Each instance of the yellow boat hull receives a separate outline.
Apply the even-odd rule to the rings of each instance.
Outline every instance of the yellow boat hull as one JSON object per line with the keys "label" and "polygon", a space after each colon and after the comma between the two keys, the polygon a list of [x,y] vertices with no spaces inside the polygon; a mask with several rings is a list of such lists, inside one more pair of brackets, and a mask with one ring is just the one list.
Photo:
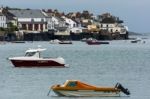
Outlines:
{"label": "yellow boat hull", "polygon": [[80,90],[76,91],[62,90],[56,90],[58,91],[53,91],[59,96],[66,96],[70,97],[68,96],[72,97],[70,96],[79,97],[87,97],[85,96],[90,97],[96,96],[109,97],[113,97],[120,96],[120,92],[119,91],[115,92],[111,92],[107,91],[109,92],[103,91],[96,91],[92,90],[94,91],[90,90]]}

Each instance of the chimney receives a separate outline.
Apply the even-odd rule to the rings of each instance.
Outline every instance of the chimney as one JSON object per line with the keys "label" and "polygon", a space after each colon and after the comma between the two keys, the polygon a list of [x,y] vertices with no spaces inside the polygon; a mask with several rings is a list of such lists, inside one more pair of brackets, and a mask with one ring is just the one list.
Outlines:
{"label": "chimney", "polygon": [[1,6],[0,8],[0,12],[1,14],[3,10],[3,6]]}

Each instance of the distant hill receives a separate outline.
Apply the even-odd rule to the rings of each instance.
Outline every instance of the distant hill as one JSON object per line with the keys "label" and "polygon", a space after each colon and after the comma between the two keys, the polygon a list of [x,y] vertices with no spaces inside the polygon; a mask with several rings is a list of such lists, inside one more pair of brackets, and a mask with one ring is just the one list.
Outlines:
{"label": "distant hill", "polygon": [[130,31],[129,30],[129,35],[144,35],[142,33],[138,33]]}
{"label": "distant hill", "polygon": [[143,36],[150,36],[150,33],[142,33]]}

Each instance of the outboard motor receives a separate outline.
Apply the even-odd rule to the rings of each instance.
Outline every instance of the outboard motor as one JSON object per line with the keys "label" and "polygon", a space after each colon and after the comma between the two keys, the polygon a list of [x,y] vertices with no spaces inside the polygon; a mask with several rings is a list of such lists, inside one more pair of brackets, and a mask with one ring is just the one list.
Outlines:
{"label": "outboard motor", "polygon": [[117,83],[115,87],[116,88],[120,89],[124,94],[129,95],[130,95],[130,91],[126,88],[125,88],[119,83]]}

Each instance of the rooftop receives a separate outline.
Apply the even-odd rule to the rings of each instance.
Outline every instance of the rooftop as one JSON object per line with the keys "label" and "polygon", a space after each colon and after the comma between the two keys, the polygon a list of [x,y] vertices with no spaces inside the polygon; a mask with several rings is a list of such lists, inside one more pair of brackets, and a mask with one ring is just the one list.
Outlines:
{"label": "rooftop", "polygon": [[30,10],[26,9],[23,9],[19,10],[10,10],[8,11],[17,17],[20,18],[45,18],[46,16],[45,17],[41,10],[35,9]]}

